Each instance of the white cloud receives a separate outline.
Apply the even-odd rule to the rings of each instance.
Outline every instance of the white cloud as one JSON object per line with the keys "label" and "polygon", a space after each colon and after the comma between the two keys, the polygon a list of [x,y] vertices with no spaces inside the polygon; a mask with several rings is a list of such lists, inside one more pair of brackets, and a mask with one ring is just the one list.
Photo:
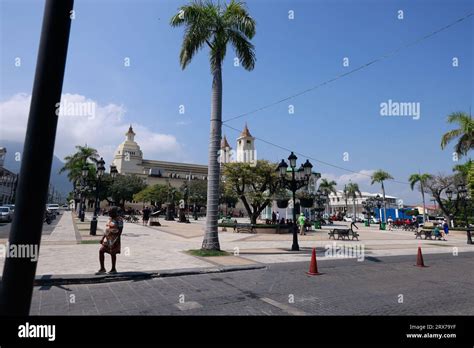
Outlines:
{"label": "white cloud", "polygon": [[331,173],[322,173],[322,178],[325,178],[329,180],[334,180],[337,184],[338,188],[342,188],[343,186],[351,181],[352,182],[359,184],[359,187],[370,185],[371,178],[370,177],[375,170],[364,170],[364,169],[354,173],[343,174],[338,176]]}
{"label": "white cloud", "polygon": [[[330,173],[322,173],[322,178],[325,178],[329,180],[334,180],[337,184],[338,189],[342,190],[345,184],[349,183],[350,181],[359,185],[360,190],[364,192],[377,193],[381,194],[381,186],[377,183],[371,186],[371,179],[370,177],[375,170],[374,169],[368,170],[363,169],[357,172],[339,175],[340,176]],[[394,196],[403,200],[405,204],[418,204],[421,200],[421,194],[416,190],[412,191],[409,186],[398,183],[394,183],[389,180],[385,183],[386,195]]]}
{"label": "white cloud", "polygon": [[[72,112],[59,116],[55,147],[55,154],[62,159],[67,155],[74,152],[74,146],[86,144],[97,149],[100,155],[110,164],[115,149],[125,138],[125,133],[131,122],[136,133],[136,140],[140,145],[146,159],[175,160],[183,158],[183,149],[174,135],[157,133],[145,126],[135,122],[126,121],[126,110],[124,106],[113,104],[101,105],[96,101],[78,94],[63,94],[62,103],[66,101],[72,105],[86,105],[90,109],[82,109],[82,115],[77,115],[77,109]],[[1,139],[20,142],[24,141],[29,110],[31,95],[20,93],[0,103],[0,122],[2,126]]]}

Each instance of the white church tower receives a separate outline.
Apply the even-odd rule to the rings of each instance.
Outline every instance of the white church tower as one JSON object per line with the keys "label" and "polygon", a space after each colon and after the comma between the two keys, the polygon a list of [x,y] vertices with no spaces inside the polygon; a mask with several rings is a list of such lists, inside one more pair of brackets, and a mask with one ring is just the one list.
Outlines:
{"label": "white church tower", "polygon": [[115,153],[113,163],[117,168],[118,173],[125,174],[143,174],[142,159],[143,161],[143,154],[139,146],[134,139],[135,134],[131,125],[130,126],[126,134],[126,138],[124,142],[119,145]]}
{"label": "white church tower", "polygon": [[232,160],[231,151],[232,149],[229,144],[227,140],[225,134],[221,141],[220,154],[220,164],[230,163]]}
{"label": "white church tower", "polygon": [[237,150],[236,152],[237,162],[251,163],[257,161],[255,146],[255,139],[250,133],[246,123],[243,131],[237,139]]}

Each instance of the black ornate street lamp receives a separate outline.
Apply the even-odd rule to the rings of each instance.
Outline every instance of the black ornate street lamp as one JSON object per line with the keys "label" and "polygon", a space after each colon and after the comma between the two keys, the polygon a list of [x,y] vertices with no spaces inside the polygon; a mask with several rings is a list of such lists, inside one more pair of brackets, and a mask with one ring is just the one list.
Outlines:
{"label": "black ornate street lamp", "polygon": [[118,173],[118,171],[115,165],[110,165],[110,175],[112,179],[116,179],[115,178]]}
{"label": "black ornate street lamp", "polygon": [[453,192],[449,187],[446,191],[446,195],[448,199],[449,200],[451,201],[453,194]]}
{"label": "black ornate street lamp", "polygon": [[91,221],[90,230],[90,235],[96,236],[97,224],[98,223],[97,218],[99,207],[99,194],[101,179],[105,172],[105,162],[102,157],[101,157],[99,161],[97,161],[97,169],[96,174],[97,178],[96,187],[96,194],[94,206],[94,210],[93,217]]}
{"label": "black ornate street lamp", "polygon": [[283,158],[277,168],[280,176],[280,184],[282,188],[288,189],[292,192],[293,206],[293,241],[291,251],[299,251],[298,239],[297,235],[296,212],[296,191],[303,187],[308,185],[310,178],[312,174],[312,169],[313,165],[307,160],[298,170],[295,170],[297,157],[292,151],[288,159],[291,169],[291,179],[287,179],[287,171],[288,165]]}
{"label": "black ornate street lamp", "polygon": [[80,214],[80,221],[84,223],[85,211],[85,197],[84,193],[86,189],[86,179],[89,173],[89,168],[86,163],[81,170],[82,183],[81,187]]}
{"label": "black ornate street lamp", "polygon": [[321,214],[325,209],[324,204],[325,206],[326,200],[329,197],[318,189],[315,194],[315,206],[316,206],[315,210],[317,213],[317,219],[320,223],[322,222],[321,215]]}
{"label": "black ornate street lamp", "polygon": [[468,201],[467,196],[467,191],[465,185],[461,184],[457,187],[458,191],[458,195],[460,199],[461,199],[463,203],[465,223],[466,225],[467,240],[467,244],[473,244],[471,235],[471,231],[469,227],[469,224],[467,210]]}
{"label": "black ornate street lamp", "polygon": [[382,223],[382,214],[381,209],[383,205],[383,199],[378,193],[375,198],[375,205],[377,206],[379,214],[379,229],[381,229]]}

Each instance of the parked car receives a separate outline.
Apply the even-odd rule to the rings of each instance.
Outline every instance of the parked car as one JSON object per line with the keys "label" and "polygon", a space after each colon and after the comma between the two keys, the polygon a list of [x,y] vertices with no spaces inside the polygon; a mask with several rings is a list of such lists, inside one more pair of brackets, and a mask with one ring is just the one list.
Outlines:
{"label": "parked car", "polygon": [[15,207],[15,205],[13,204],[7,204],[3,205],[6,206],[10,208],[11,213],[14,213]]}
{"label": "parked car", "polygon": [[371,223],[374,224],[379,224],[380,222],[380,220],[379,219],[375,217],[371,217]]}
{"label": "parked car", "polygon": [[350,216],[344,216],[343,220],[346,222],[352,222],[352,217]]}
{"label": "parked car", "polygon": [[53,213],[56,213],[54,214],[59,215],[59,205],[57,204],[47,204],[46,208]]}
{"label": "parked car", "polygon": [[13,215],[9,207],[7,206],[0,206],[0,221],[12,222],[12,217]]}

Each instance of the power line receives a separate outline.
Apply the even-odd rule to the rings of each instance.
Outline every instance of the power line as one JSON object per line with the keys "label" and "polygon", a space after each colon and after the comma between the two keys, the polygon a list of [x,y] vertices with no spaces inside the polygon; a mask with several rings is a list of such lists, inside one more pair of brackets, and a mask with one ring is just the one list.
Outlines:
{"label": "power line", "polygon": [[276,105],[286,101],[297,97],[302,95],[342,78],[352,74],[358,71],[368,67],[373,64],[383,60],[390,57],[394,55],[403,49],[417,44],[461,22],[474,15],[474,13],[470,13],[465,16],[458,19],[451,23],[428,34],[423,36],[412,42],[403,45],[386,54],[372,60],[356,68],[342,74],[340,74],[333,78],[325,81],[317,85],[304,90],[297,93],[276,101],[253,110],[233,117],[223,121],[224,123],[250,115],[269,108]]}
{"label": "power line", "polygon": [[[257,137],[253,136],[254,138],[262,142],[280,149],[284,150],[288,152],[292,152],[296,154],[316,162],[335,168],[345,171],[368,177],[371,178],[372,176],[368,174],[363,173],[336,165],[320,160],[297,151],[292,150],[283,146],[279,145],[264,139]],[[407,182],[404,182],[393,179],[391,179],[390,182],[399,183],[397,184],[411,185]],[[226,124],[222,125],[237,132],[240,132],[240,130]]]}

